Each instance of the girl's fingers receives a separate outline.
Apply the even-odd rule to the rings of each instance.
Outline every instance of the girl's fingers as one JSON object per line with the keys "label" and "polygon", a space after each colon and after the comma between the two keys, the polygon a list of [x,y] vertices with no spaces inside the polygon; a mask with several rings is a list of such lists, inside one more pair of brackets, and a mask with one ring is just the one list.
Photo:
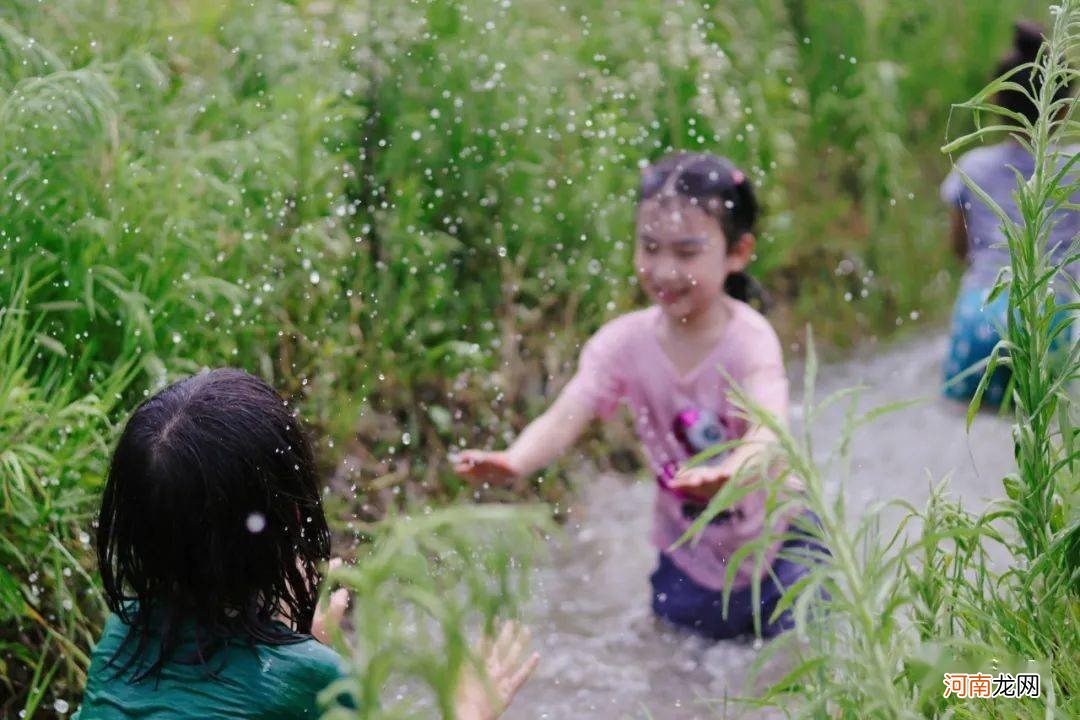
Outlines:
{"label": "girl's fingers", "polygon": [[490,640],[486,635],[479,640],[476,649],[477,657],[483,661],[486,665],[492,652],[492,645]]}
{"label": "girl's fingers", "polygon": [[670,482],[670,485],[677,487],[690,488],[723,483],[728,479],[726,474],[715,469],[707,468],[693,468],[680,471]]}
{"label": "girl's fingers", "polygon": [[[478,656],[483,662],[484,681],[470,668],[465,669],[455,700],[458,717],[491,720],[499,716],[538,664],[539,656],[536,652],[521,663],[521,654],[531,634],[515,621],[504,622],[496,637],[482,636],[476,646]],[[485,688],[489,688],[495,693],[489,694]]]}
{"label": "girl's fingers", "polygon": [[712,469],[705,470],[696,468],[682,472],[669,482],[669,486],[673,489],[684,493],[697,500],[707,500],[722,488],[724,484],[729,478],[724,473],[719,473]]}
{"label": "girl's fingers", "polygon": [[331,598],[331,605],[335,607],[340,607],[343,609],[347,607],[349,603],[349,591],[345,588],[340,588],[332,593]]}
{"label": "girl's fingers", "polygon": [[453,465],[454,471],[458,474],[482,480],[498,474],[498,464],[493,461],[492,454],[485,451],[466,450],[449,457]]}
{"label": "girl's fingers", "polygon": [[450,454],[447,458],[456,465],[467,465],[474,464],[477,460],[480,454],[477,450],[463,450],[459,452]]}
{"label": "girl's fingers", "polygon": [[349,590],[342,588],[331,593],[325,606],[320,608],[322,612],[321,614],[324,621],[329,620],[337,621],[341,619],[349,603]]}
{"label": "girl's fingers", "polygon": [[516,631],[515,623],[511,621],[504,623],[499,634],[490,657],[493,662],[501,666],[508,657],[508,652],[512,648]]}
{"label": "girl's fingers", "polygon": [[531,639],[531,635],[528,629],[516,624],[510,646],[504,658],[505,665],[512,667],[518,663]]}
{"label": "girl's fingers", "polygon": [[540,654],[533,652],[523,663],[521,659],[531,638],[530,630],[514,621],[508,621],[503,626],[491,652],[489,666],[489,678],[499,690],[503,707],[507,705],[538,664]]}
{"label": "girl's fingers", "polygon": [[470,464],[463,464],[455,467],[455,472],[468,480],[475,482],[484,482],[490,480],[491,472],[482,465]]}
{"label": "girl's fingers", "polygon": [[322,643],[327,644],[331,641],[330,634],[330,628],[339,625],[349,603],[349,590],[341,588],[330,595],[325,604],[321,603],[316,607],[311,629],[311,634]]}
{"label": "girl's fingers", "polygon": [[671,485],[678,487],[690,487],[704,484],[705,480],[702,476],[701,470],[693,469],[680,470],[670,482]]}
{"label": "girl's fingers", "polygon": [[474,456],[460,460],[454,467],[455,472],[464,477],[483,482],[502,482],[517,476],[516,472],[509,466],[505,460],[493,453],[485,453],[480,455]]}
{"label": "girl's fingers", "polygon": [[540,657],[539,653],[534,652],[507,680],[503,689],[504,701],[504,705],[508,705],[516,693],[536,668],[538,664]]}

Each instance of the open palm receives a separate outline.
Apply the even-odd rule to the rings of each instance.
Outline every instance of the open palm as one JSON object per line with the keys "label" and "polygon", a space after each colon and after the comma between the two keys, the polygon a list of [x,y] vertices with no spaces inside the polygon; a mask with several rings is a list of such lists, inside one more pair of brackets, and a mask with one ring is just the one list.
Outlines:
{"label": "open palm", "polygon": [[477,450],[466,450],[450,458],[454,465],[454,471],[465,478],[478,482],[485,482],[497,485],[505,484],[519,478],[521,474],[514,466],[505,452],[496,452]]}

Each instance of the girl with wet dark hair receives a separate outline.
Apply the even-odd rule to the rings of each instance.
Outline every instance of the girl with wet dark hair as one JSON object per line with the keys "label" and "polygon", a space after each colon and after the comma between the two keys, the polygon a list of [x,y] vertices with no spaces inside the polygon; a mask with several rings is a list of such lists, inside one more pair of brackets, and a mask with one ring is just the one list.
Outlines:
{"label": "girl with wet dark hair", "polygon": [[[1024,146],[1014,138],[974,149],[961,156],[941,187],[941,199],[952,207],[952,247],[967,264],[952,316],[950,344],[944,366],[944,394],[950,398],[966,402],[975,394],[982,373],[964,371],[988,359],[1006,324],[1008,297],[1004,292],[987,306],[986,301],[1001,269],[1010,264],[1009,250],[996,213],[961,179],[961,170],[1016,222],[1023,219],[1013,197],[1017,184],[1017,173],[1027,180],[1034,173],[1034,159]],[[1038,119],[1038,109],[1031,99],[1042,91],[1042,75],[1034,65],[1043,42],[1043,29],[1036,23],[1022,20],[1015,25],[1013,47],[999,62],[994,77],[1012,73],[1009,79],[1023,89],[1007,88],[996,95],[994,103],[1033,124]],[[1055,213],[1047,241],[1056,262],[1065,259],[1080,228],[1080,214],[1074,208],[1080,200],[1080,193],[1072,198],[1073,209],[1065,207]],[[1009,377],[1008,368],[998,366],[983,396],[983,403],[997,405],[1003,400]],[[1080,145],[1058,146],[1059,162],[1064,163],[1080,151]],[[1072,96],[1072,87],[1061,87],[1054,96],[1055,102]],[[1066,271],[1080,280],[1080,263],[1074,263]],[[1058,288],[1059,305],[1069,301],[1064,288]],[[1019,123],[1018,117],[1004,115],[1004,122]],[[1069,343],[1064,333],[1057,338],[1057,345]]]}
{"label": "girl with wet dark hair", "polygon": [[[328,609],[316,608],[321,565],[330,558],[330,534],[322,505],[313,451],[298,420],[275,391],[260,379],[237,369],[218,369],[167,386],[136,409],[119,438],[109,470],[98,519],[96,547],[105,598],[111,614],[93,654],[79,720],[142,718],[318,718],[317,694],[346,671],[341,658],[325,644],[325,624],[339,620],[348,600],[342,589],[333,595]],[[493,719],[535,664],[535,655],[523,664],[506,647],[523,648],[519,631],[514,627],[504,636],[498,666],[487,663],[496,697],[478,693],[471,678],[459,696],[459,719]]]}
{"label": "girl with wet dark hair", "polygon": [[[609,419],[623,401],[635,415],[635,426],[658,482],[652,541],[658,550],[658,566],[652,577],[652,608],[659,618],[718,640],[754,633],[754,611],[760,611],[762,635],[770,636],[792,627],[791,613],[771,617],[782,592],[808,571],[778,554],[783,544],[773,543],[758,571],[751,556],[735,569],[728,617],[724,617],[723,597],[729,560],[743,546],[760,537],[765,529],[765,490],[754,491],[712,521],[695,541],[675,547],[710,499],[742,467],[756,460],[775,438],[769,429],[752,423],[734,407],[729,396],[732,381],[781,422],[788,421],[788,384],[778,337],[764,317],[746,302],[751,285],[744,273],[754,249],[758,204],[749,178],[726,159],[703,153],[674,153],[643,169],[637,211],[637,238],[634,260],[640,285],[655,304],[607,322],[583,347],[577,372],[551,407],[502,452],[467,450],[454,459],[457,472],[477,480],[504,482],[536,472],[570,447],[593,418]],[[710,465],[688,468],[684,462],[711,445],[741,438],[739,447],[716,455]],[[809,548],[805,536],[793,528],[792,545]],[[759,602],[753,600],[753,583],[761,580]]]}

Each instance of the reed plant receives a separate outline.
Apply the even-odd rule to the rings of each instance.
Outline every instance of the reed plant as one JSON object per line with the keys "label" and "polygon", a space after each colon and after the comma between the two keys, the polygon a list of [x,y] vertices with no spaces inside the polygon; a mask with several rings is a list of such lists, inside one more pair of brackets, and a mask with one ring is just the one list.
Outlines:
{"label": "reed plant", "polygon": [[389,519],[362,529],[367,539],[354,562],[332,571],[325,593],[338,586],[350,589],[351,605],[345,624],[335,639],[337,649],[349,660],[349,674],[322,693],[329,706],[324,719],[399,720],[438,717],[454,720],[454,696],[464,673],[483,674],[478,638],[497,634],[500,622],[519,615],[528,592],[534,560],[551,528],[550,513],[544,506],[457,505]]}

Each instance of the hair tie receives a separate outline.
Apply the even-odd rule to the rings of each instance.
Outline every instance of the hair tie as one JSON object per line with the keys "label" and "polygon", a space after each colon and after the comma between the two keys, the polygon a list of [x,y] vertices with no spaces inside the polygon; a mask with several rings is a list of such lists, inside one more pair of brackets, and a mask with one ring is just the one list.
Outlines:
{"label": "hair tie", "polygon": [[732,178],[733,182],[737,185],[741,185],[745,180],[745,175],[741,171],[736,169],[732,173]]}

